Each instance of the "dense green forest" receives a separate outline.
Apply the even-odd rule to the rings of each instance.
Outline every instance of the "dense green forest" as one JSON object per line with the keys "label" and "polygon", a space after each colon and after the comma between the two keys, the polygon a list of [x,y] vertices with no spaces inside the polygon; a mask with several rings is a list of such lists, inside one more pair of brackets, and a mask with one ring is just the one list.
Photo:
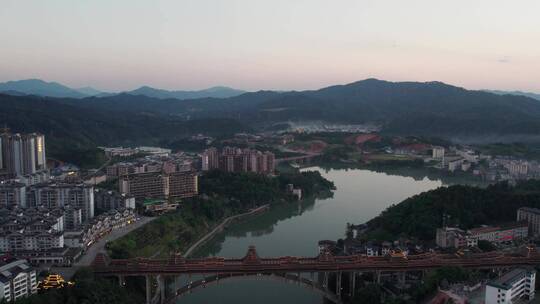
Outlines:
{"label": "dense green forest", "polygon": [[149,256],[157,253],[163,255],[184,250],[192,243],[210,230],[210,228],[226,217],[245,212],[253,208],[266,204],[271,204],[290,201],[294,199],[286,190],[286,185],[291,183],[303,190],[304,196],[329,195],[334,187],[333,183],[323,178],[320,173],[315,171],[288,173],[283,173],[275,177],[251,173],[229,173],[215,170],[207,173],[200,179],[200,194],[198,198],[186,199],[182,204],[181,209],[177,212],[164,215],[120,239],[109,244],[108,248],[111,258],[122,258],[138,256]]}
{"label": "dense green forest", "polygon": [[443,215],[448,216],[448,224],[456,225],[462,228],[471,228],[483,224],[495,224],[506,222],[515,221],[517,209],[524,206],[535,207],[540,207],[540,181],[530,180],[512,186],[505,183],[500,183],[483,188],[459,185],[447,187],[442,187],[413,196],[396,205],[391,206],[375,218],[368,222],[369,230],[368,236],[372,238],[392,240],[401,235],[427,240],[434,240],[436,228],[442,227]]}
{"label": "dense green forest", "polygon": [[48,156],[78,164],[85,163],[99,163],[99,157],[96,153],[96,147],[101,145],[105,146],[122,145],[126,146],[145,145],[167,145],[195,134],[202,133],[212,136],[229,136],[237,132],[251,130],[233,119],[221,118],[208,118],[188,120],[172,115],[148,113],[130,111],[128,106],[122,111],[113,111],[105,109],[96,109],[89,107],[82,107],[82,100],[60,99],[32,96],[13,96],[0,94],[0,122],[2,126],[6,125],[14,132],[37,132],[45,134]]}

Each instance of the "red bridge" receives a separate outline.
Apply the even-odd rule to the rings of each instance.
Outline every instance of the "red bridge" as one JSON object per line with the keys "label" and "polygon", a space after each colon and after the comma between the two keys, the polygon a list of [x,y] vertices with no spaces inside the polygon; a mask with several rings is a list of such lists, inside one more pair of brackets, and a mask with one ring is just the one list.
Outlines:
{"label": "red bridge", "polygon": [[[198,282],[203,284],[220,279],[245,275],[265,276],[272,275],[284,278],[292,278],[301,283],[311,284],[311,287],[324,291],[329,299],[338,302],[341,296],[341,279],[343,274],[349,274],[349,291],[354,290],[355,272],[374,272],[378,281],[383,272],[405,274],[412,271],[423,271],[446,266],[453,266],[478,269],[489,269],[506,268],[516,266],[535,266],[540,264],[540,254],[533,250],[528,250],[520,254],[507,254],[496,252],[464,255],[442,254],[431,253],[404,257],[368,257],[360,255],[340,256],[333,256],[327,253],[314,257],[294,257],[260,258],[257,254],[255,247],[251,246],[245,257],[238,259],[231,259],[214,257],[195,259],[186,259],[178,255],[174,255],[167,259],[150,259],[142,258],[110,260],[105,255],[98,255],[93,264],[95,274],[107,276],[118,276],[122,284],[125,276],[146,276],[148,288],[150,276],[163,277],[167,276],[196,275],[210,276],[208,280],[203,279]],[[334,299],[328,291],[328,274],[336,274],[336,286]],[[318,278],[321,284],[317,284],[302,277],[300,273],[307,274],[322,274],[322,278]],[[187,291],[202,284],[192,286],[188,286],[176,290],[175,297]],[[163,293],[160,301],[165,302],[165,297]],[[147,292],[147,302],[151,302]]]}

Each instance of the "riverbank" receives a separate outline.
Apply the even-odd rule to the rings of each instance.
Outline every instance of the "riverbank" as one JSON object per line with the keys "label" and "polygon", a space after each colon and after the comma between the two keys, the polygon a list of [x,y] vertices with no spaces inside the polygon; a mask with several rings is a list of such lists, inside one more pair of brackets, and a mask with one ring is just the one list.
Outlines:
{"label": "riverbank", "polygon": [[260,214],[266,211],[271,207],[267,204],[244,213],[232,216],[225,219],[211,231],[205,235],[187,249],[183,256],[185,258],[190,256],[194,251],[221,232],[229,225],[234,221],[240,220],[247,217]]}
{"label": "riverbank", "polygon": [[326,195],[334,189],[333,183],[323,178],[319,172],[305,172],[283,173],[276,176],[268,176],[249,173],[231,173],[215,171],[204,173],[200,180],[201,193],[198,197],[185,200],[178,211],[161,216],[150,224],[114,242],[110,243],[108,247],[109,255],[113,258],[148,257],[165,257],[172,253],[187,252],[192,253],[191,247],[198,242],[202,243],[213,235],[212,230],[216,229],[216,233],[221,229],[220,222],[224,226],[241,214],[248,213],[263,206],[294,202],[296,198],[289,189],[291,184],[296,188],[302,189],[302,194],[306,197]]}

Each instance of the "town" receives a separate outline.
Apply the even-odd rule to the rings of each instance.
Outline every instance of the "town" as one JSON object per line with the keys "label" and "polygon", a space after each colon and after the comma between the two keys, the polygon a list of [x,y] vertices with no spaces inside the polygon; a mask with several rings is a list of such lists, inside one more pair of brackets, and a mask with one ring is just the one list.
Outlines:
{"label": "town", "polygon": [[[273,175],[275,168],[275,158],[272,152],[226,147],[220,151],[212,147],[200,154],[174,153],[169,149],[151,147],[125,148],[102,148],[109,160],[103,168],[82,173],[76,166],[53,160],[47,165],[45,138],[42,134],[14,134],[5,128],[0,134],[0,171],[2,179],[0,183],[0,251],[2,255],[2,298],[9,302],[37,292],[39,282],[36,278],[36,270],[57,266],[65,267],[80,266],[80,260],[91,261],[97,252],[89,250],[101,239],[120,230],[125,234],[128,226],[137,226],[152,219],[151,217],[174,211],[181,205],[181,200],[198,195],[198,179],[203,171],[222,170],[226,172],[251,172],[255,174]],[[291,186],[290,191],[301,198],[301,191]]]}
{"label": "town", "polygon": [[[111,240],[118,238],[159,216],[172,212],[181,212],[184,200],[199,196],[200,178],[205,179],[205,172],[218,171],[274,175],[277,165],[305,166],[317,161],[324,162],[328,147],[324,142],[310,138],[312,134],[300,129],[297,133],[237,134],[232,138],[219,140],[203,135],[192,136],[190,140],[204,147],[200,152],[187,152],[155,147],[100,147],[108,160],[100,169],[81,170],[76,165],[46,158],[45,136],[38,134],[20,134],[4,129],[0,135],[1,151],[0,167],[2,174],[0,185],[0,251],[2,255],[2,267],[6,272],[3,297],[9,302],[51,287],[50,283],[65,279],[56,273],[38,279],[37,273],[43,270],[88,266]],[[438,228],[431,242],[402,238],[391,241],[370,240],[363,237],[367,226],[347,224],[347,238],[339,241],[324,240],[319,242],[319,255],[325,254],[403,259],[429,254],[454,254],[465,257],[471,254],[496,251],[519,254],[530,249],[540,232],[540,209],[523,207],[516,210],[516,221],[495,226],[481,226],[465,230],[453,225],[449,215],[443,219],[444,227]],[[491,182],[504,180],[512,182],[537,177],[538,162],[478,153],[468,147],[442,146],[394,139],[390,144],[370,146],[370,142],[379,143],[384,140],[379,134],[369,133],[357,135],[336,135],[344,138],[342,145],[355,146],[356,151],[339,160],[348,163],[360,152],[359,164],[372,162],[382,153],[395,159],[419,160],[426,168],[450,172],[465,172]],[[521,289],[521,294],[502,294],[509,301],[517,297],[534,298],[535,270],[513,267],[495,279],[486,274],[470,282],[456,283],[442,287],[432,303],[449,298],[459,302],[475,303],[470,299],[484,299],[485,303],[494,303],[501,298],[501,285],[504,290]],[[385,288],[388,297],[406,297],[409,284],[423,277],[415,275],[397,276],[390,272],[374,279]],[[285,190],[300,201],[303,197],[303,190],[290,183]],[[55,284],[54,288],[64,287],[68,284]]]}

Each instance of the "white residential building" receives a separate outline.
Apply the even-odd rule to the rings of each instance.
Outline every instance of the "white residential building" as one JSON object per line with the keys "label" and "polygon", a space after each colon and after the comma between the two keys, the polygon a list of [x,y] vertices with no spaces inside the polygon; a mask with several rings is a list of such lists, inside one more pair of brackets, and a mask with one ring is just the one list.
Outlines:
{"label": "white residential building", "polygon": [[445,155],[445,148],[443,147],[438,146],[434,146],[432,149],[432,158],[437,159],[443,159]]}
{"label": "white residential building", "polygon": [[523,207],[518,209],[517,214],[517,221],[527,221],[530,233],[535,236],[539,234],[540,234],[540,209],[535,208]]}
{"label": "white residential building", "polygon": [[498,279],[488,283],[486,286],[485,299],[485,304],[499,304],[508,303],[508,304],[515,303],[518,299],[533,300],[535,293],[535,279],[536,271],[519,268],[511,271],[505,274]]}
{"label": "white residential building", "polygon": [[18,260],[13,262],[0,266],[0,301],[4,300],[7,302],[15,301],[22,298],[30,295],[36,293],[37,289],[36,271],[30,266],[26,260]]}

